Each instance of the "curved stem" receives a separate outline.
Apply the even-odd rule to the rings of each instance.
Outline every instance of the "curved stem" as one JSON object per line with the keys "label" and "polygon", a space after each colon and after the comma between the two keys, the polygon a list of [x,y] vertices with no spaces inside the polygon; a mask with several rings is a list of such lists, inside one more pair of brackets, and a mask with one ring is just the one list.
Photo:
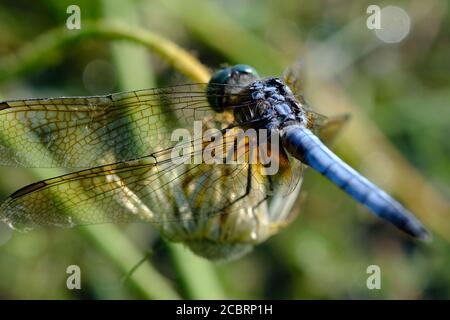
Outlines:
{"label": "curved stem", "polygon": [[104,22],[97,22],[95,23],[85,23],[81,30],[67,30],[64,28],[58,28],[43,35],[30,45],[26,45],[18,54],[7,57],[3,59],[0,64],[0,82],[25,74],[42,67],[44,65],[48,64],[50,59],[54,60],[56,52],[67,46],[75,44],[85,39],[94,38],[105,40],[121,40],[133,42],[141,45],[156,53],[165,60],[178,71],[186,76],[196,82],[207,82],[210,75],[208,69],[201,64],[196,58],[186,51],[169,40],[158,35],[141,28],[133,27],[133,28],[114,23]]}

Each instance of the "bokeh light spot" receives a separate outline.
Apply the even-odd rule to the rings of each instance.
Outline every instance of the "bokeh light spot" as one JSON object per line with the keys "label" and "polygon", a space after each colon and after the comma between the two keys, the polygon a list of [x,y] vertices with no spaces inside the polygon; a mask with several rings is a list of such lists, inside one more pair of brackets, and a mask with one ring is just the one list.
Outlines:
{"label": "bokeh light spot", "polygon": [[401,41],[408,35],[410,31],[411,23],[410,18],[406,11],[399,7],[395,6],[385,6],[381,11],[381,28],[375,30],[376,36],[384,42],[389,43],[397,43]]}

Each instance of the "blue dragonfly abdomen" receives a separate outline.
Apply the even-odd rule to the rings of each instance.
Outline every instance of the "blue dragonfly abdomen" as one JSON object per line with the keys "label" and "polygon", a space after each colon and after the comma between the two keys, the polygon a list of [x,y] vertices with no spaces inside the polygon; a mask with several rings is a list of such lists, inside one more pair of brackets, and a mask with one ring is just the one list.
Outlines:
{"label": "blue dragonfly abdomen", "polygon": [[313,134],[310,130],[301,125],[291,125],[283,129],[282,134],[282,142],[285,148],[294,156],[323,175],[356,200],[368,208],[376,215],[392,223],[409,234],[420,239],[427,239],[429,234],[419,221],[405,208],[401,204],[368,180],[352,168],[337,156],[321,142],[319,138]]}

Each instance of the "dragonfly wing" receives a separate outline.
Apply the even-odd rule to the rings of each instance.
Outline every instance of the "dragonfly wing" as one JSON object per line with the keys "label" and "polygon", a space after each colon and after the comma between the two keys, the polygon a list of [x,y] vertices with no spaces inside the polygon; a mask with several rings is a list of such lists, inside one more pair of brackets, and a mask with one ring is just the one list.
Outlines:
{"label": "dragonfly wing", "polygon": [[294,94],[295,95],[301,95],[303,91],[304,85],[304,79],[306,79],[306,64],[304,59],[299,59],[290,66],[283,71],[281,77],[284,83],[288,85]]}
{"label": "dragonfly wing", "polygon": [[[10,196],[1,206],[0,219],[16,229],[23,229],[49,225],[67,227],[103,223],[145,222],[162,223],[194,219],[193,212],[197,217],[225,213],[239,196],[247,196],[245,185],[248,177],[242,166],[237,168],[219,167],[204,164],[188,166],[155,163],[152,157],[129,162],[112,164],[85,170],[38,182],[21,189]],[[242,206],[250,205],[245,201],[241,201]],[[255,191],[261,192],[258,187],[254,186]]]}
{"label": "dragonfly wing", "polygon": [[313,108],[308,104],[303,95],[304,80],[306,77],[306,62],[302,59],[300,59],[290,66],[291,67],[286,68],[282,75],[282,79],[289,87],[307,112],[311,125],[310,129],[323,141],[327,144],[331,143],[336,135],[349,120],[349,114],[345,114],[328,117],[315,112]]}
{"label": "dragonfly wing", "polygon": [[[0,219],[18,229],[47,225],[70,226],[111,222],[115,223],[141,221],[157,224],[164,230],[175,230],[164,226],[171,225],[181,226],[179,232],[173,232],[174,237],[190,227],[194,221],[204,221],[203,226],[228,223],[242,230],[255,230],[255,222],[264,227],[262,220],[276,220],[280,216],[276,213],[267,213],[266,201],[270,192],[283,190],[287,193],[294,188],[300,178],[301,170],[293,170],[286,155],[282,155],[274,160],[279,162],[280,171],[270,176],[264,175],[265,167],[260,164],[241,163],[235,164],[185,164],[172,161],[174,148],[178,143],[172,139],[173,128],[182,128],[192,134],[195,129],[192,125],[195,120],[201,120],[202,129],[224,129],[234,122],[231,115],[225,113],[218,115],[210,108],[204,88],[190,85],[167,88],[128,92],[106,96],[8,101],[0,104],[1,136],[1,148],[7,152],[0,154],[0,164],[45,167],[95,167],[33,184],[14,193],[0,208]],[[204,142],[201,138],[188,141],[187,145],[199,145],[203,152]],[[241,96],[240,103],[248,103]],[[207,218],[215,216],[213,223]]]}
{"label": "dragonfly wing", "polygon": [[245,163],[235,164],[192,164],[178,163],[177,159],[171,159],[173,148],[155,153],[151,156],[129,161],[101,166],[38,182],[19,190],[9,197],[0,207],[0,220],[17,229],[26,229],[38,226],[73,226],[104,223],[147,222],[153,223],[172,239],[179,237],[196,228],[202,232],[214,230],[211,234],[217,237],[225,230],[241,230],[243,235],[251,237],[251,230],[258,230],[259,226],[267,226],[272,222],[281,218],[275,213],[269,214],[267,208],[267,190],[271,187],[271,181],[262,172],[262,165]]}
{"label": "dragonfly wing", "polygon": [[341,130],[348,122],[350,118],[350,114],[342,114],[328,117],[317,113],[311,110],[312,109],[307,109],[307,114],[311,125],[310,129],[326,144],[331,144],[336,136]]}
{"label": "dragonfly wing", "polygon": [[181,127],[192,131],[192,123],[196,120],[212,119],[215,115],[208,103],[204,84],[197,85],[184,85],[165,88],[126,92],[102,96],[20,100],[0,102],[0,165],[12,166],[86,168],[147,156],[153,152],[171,147],[176,143],[171,140],[171,133],[173,129]]}

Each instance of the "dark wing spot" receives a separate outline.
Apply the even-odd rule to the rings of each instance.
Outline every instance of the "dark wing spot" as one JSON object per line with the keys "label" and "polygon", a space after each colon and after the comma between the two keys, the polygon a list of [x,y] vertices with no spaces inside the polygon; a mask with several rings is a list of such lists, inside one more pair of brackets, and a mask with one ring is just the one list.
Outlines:
{"label": "dark wing spot", "polygon": [[29,185],[22,188],[13,193],[10,197],[13,199],[19,198],[20,197],[26,194],[33,192],[46,186],[48,184],[43,181],[41,181]]}

